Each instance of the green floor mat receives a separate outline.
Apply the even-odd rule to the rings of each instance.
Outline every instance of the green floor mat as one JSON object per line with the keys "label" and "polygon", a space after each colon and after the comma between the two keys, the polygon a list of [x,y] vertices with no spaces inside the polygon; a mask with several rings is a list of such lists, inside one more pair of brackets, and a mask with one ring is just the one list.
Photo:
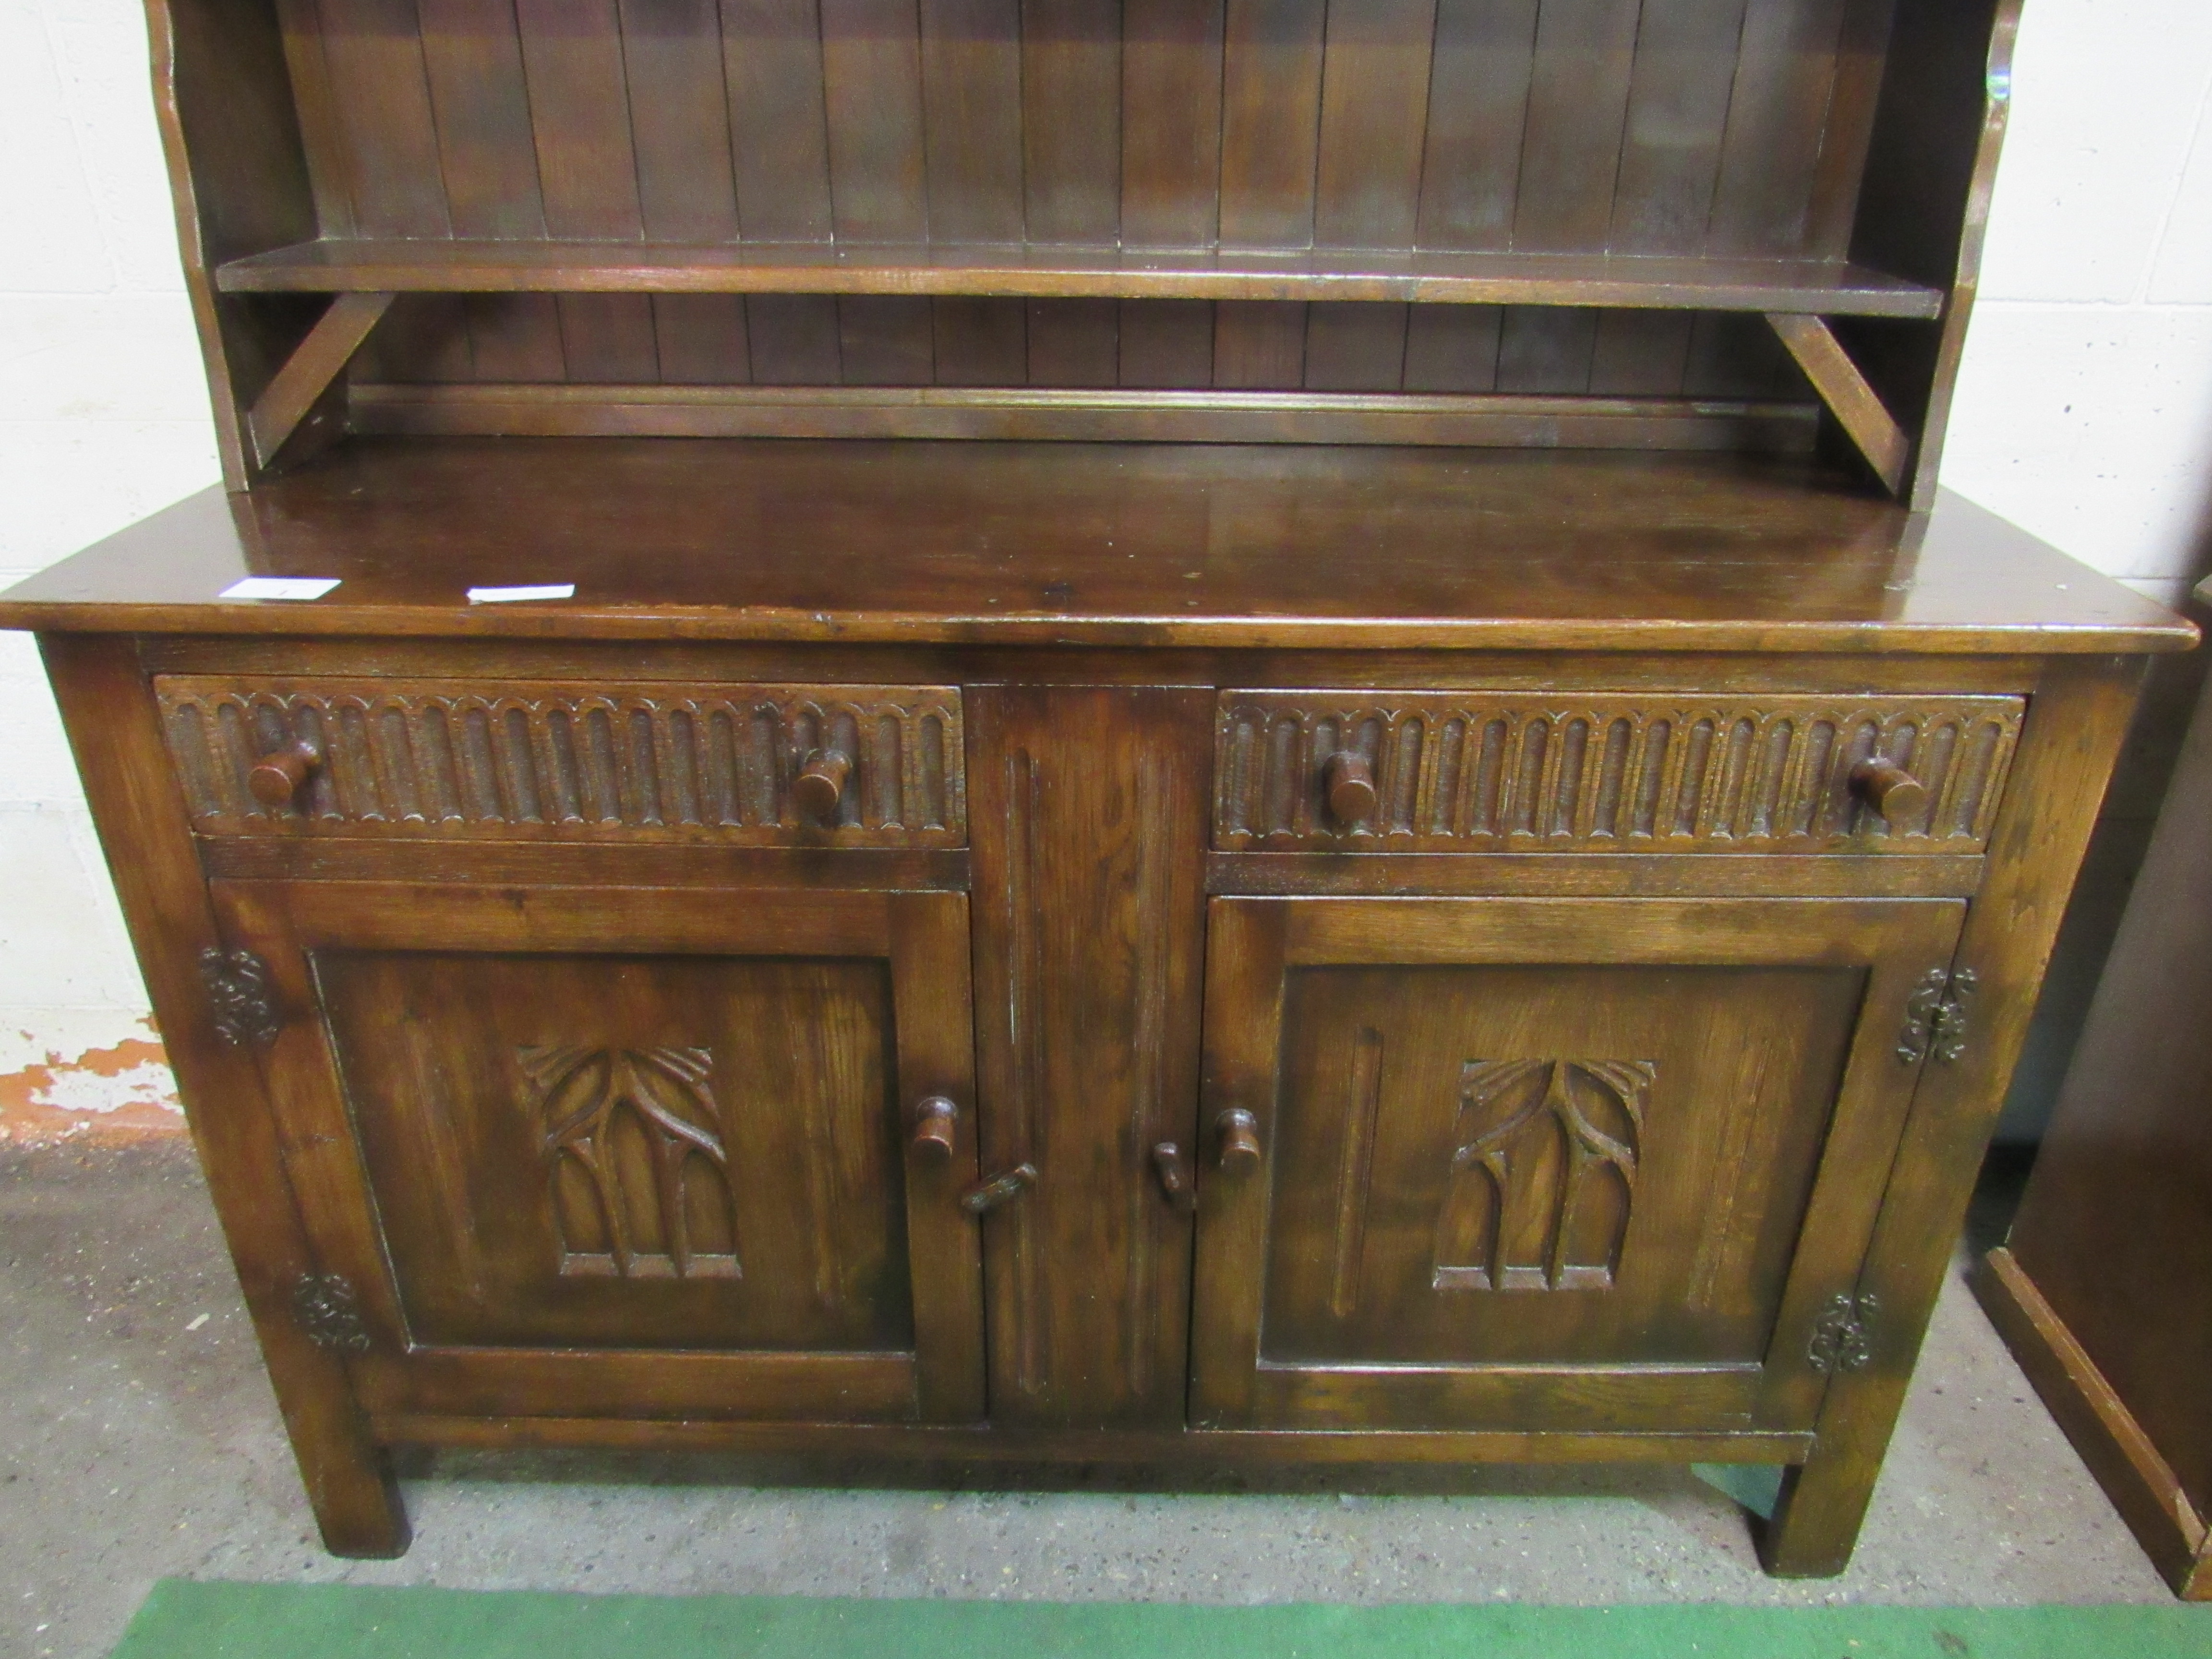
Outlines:
{"label": "green floor mat", "polygon": [[1304,1604],[1243,1608],[1102,1602],[1071,1603],[725,1596],[670,1597],[166,1581],[156,1585],[114,1653],[118,1659],[2194,1659],[2212,1655],[2212,1608],[2174,1605],[2000,1608],[1829,1607],[1782,1609],[1690,1605],[1583,1608],[1486,1604],[1358,1607]]}

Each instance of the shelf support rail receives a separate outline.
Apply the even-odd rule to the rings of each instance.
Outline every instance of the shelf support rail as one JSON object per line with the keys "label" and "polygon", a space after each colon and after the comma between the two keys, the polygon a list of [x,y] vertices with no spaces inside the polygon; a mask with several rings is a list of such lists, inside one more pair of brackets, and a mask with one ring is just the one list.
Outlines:
{"label": "shelf support rail", "polygon": [[257,469],[266,469],[380,321],[396,297],[393,292],[349,292],[338,295],[251,406],[246,422]]}
{"label": "shelf support rail", "polygon": [[1911,441],[1844,349],[1824,319],[1811,314],[1769,313],[1766,319],[1893,497],[1903,495],[1911,450]]}

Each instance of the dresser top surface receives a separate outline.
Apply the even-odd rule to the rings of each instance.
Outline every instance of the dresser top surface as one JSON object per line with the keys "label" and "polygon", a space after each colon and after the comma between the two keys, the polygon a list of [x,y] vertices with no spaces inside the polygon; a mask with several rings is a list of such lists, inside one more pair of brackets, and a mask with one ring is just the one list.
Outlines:
{"label": "dresser top surface", "polygon": [[[2190,624],[1954,494],[1919,517],[1800,462],[1723,455],[1293,447],[738,441],[362,440],[249,495],[199,493],[26,581],[0,599],[0,626],[52,630],[1298,647],[1917,651],[1996,653],[2185,648]],[[340,578],[337,587],[313,602],[222,601],[217,595],[246,575]],[[470,605],[469,588],[574,583],[572,600]]]}

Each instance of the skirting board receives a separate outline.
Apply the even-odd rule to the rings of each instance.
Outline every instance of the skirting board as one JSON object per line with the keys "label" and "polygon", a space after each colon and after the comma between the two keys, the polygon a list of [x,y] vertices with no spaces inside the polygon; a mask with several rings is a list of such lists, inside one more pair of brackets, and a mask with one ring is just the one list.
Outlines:
{"label": "skirting board", "polygon": [[2163,1576],[2185,1600],[2212,1601],[2212,1564],[2205,1558],[2206,1526],[2166,1462],[2087,1353],[2008,1249],[1991,1250],[1973,1276],[1973,1287],[1992,1322],[2045,1405]]}

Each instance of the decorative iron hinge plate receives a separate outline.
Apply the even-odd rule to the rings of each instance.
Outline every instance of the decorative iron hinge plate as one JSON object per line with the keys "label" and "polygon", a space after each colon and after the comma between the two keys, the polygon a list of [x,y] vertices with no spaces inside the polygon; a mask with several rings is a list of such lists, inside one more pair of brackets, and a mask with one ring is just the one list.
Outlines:
{"label": "decorative iron hinge plate", "polygon": [[1964,968],[1954,972],[1940,968],[1930,970],[1906,1000],[1907,1018],[1896,1052],[1900,1061],[1913,1066],[1931,1056],[1944,1062],[1955,1062],[1965,1054],[1967,1034],[1968,1006],[1978,986],[1974,971]]}
{"label": "decorative iron hinge plate", "polygon": [[274,1041],[282,1027],[270,988],[266,965],[249,951],[226,951],[211,946],[200,953],[200,967],[213,1008],[215,1030],[224,1042],[238,1047],[250,1043],[265,1046]]}
{"label": "decorative iron hinge plate", "polygon": [[1839,1292],[1827,1303],[1816,1321],[1808,1354],[1808,1362],[1817,1372],[1856,1371],[1863,1369],[1872,1358],[1871,1325],[1881,1304],[1871,1292],[1855,1296]]}
{"label": "decorative iron hinge plate", "polygon": [[360,1313],[355,1290],[347,1278],[335,1274],[304,1274],[295,1285],[293,1299],[295,1316],[306,1334],[316,1346],[339,1352],[364,1353],[371,1347],[371,1340]]}

